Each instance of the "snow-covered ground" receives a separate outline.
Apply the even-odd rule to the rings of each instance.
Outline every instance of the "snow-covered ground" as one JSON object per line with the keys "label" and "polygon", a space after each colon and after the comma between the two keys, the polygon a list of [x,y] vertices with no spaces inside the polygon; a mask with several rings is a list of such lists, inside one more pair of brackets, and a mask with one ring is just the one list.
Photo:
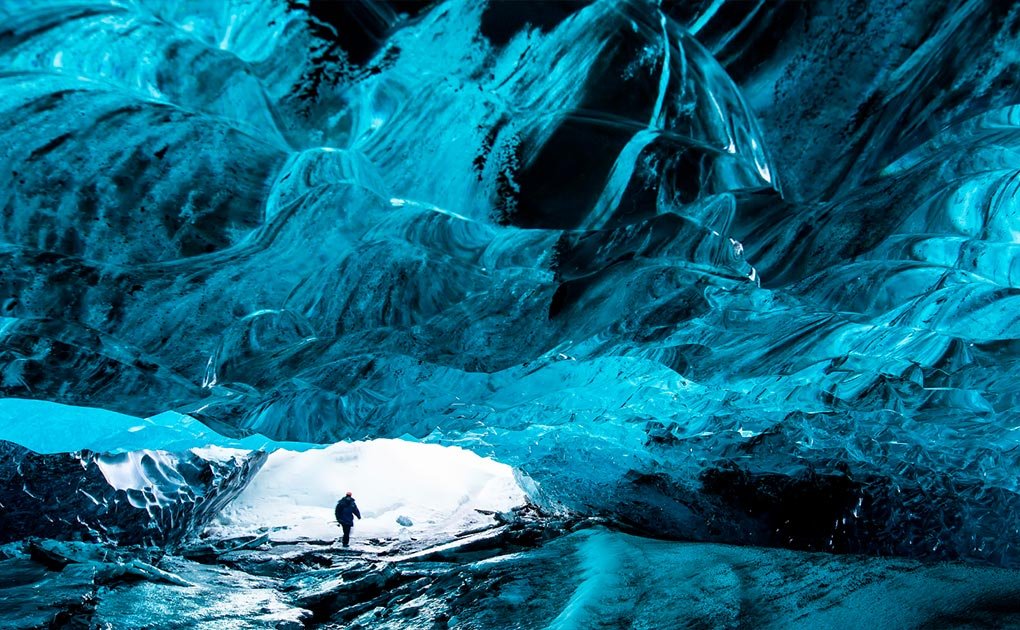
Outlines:
{"label": "snow-covered ground", "polygon": [[[526,497],[514,479],[511,468],[462,449],[394,440],[374,440],[365,442],[341,443],[325,448],[302,451],[275,450],[248,487],[208,528],[208,533],[219,538],[253,534],[264,528],[279,528],[270,536],[276,541],[329,540],[341,534],[332,512],[336,502],[347,490],[353,493],[363,517],[354,527],[352,542],[372,538],[440,537],[493,522],[490,517],[476,512],[476,508],[501,512],[523,503]],[[413,524],[405,527],[396,522],[403,515]]]}

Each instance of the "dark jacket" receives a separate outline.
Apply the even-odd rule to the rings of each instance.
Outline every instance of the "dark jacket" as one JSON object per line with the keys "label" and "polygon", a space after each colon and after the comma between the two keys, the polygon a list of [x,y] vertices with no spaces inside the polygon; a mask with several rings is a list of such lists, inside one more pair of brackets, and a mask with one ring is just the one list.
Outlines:
{"label": "dark jacket", "polygon": [[361,515],[355,501],[352,497],[346,496],[338,501],[335,510],[335,515],[336,519],[340,524],[347,525],[353,525],[354,520],[353,517],[356,516],[361,520]]}

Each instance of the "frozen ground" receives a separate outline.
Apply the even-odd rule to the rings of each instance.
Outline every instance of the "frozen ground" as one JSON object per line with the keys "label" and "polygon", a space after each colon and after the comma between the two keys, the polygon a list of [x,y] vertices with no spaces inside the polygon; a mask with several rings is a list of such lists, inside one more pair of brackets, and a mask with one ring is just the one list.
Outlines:
{"label": "frozen ground", "polygon": [[420,629],[714,628],[809,629],[865,628],[904,630],[922,628],[1020,628],[1020,571],[957,563],[925,563],[909,560],[654,540],[614,532],[589,522],[549,519],[518,509],[507,523],[440,547],[419,547],[417,553],[396,557],[369,544],[354,552],[319,543],[270,543],[260,537],[238,546],[199,545],[172,556],[150,548],[112,548],[98,545],[34,539],[0,547],[0,628],[115,628],[168,627],[294,630],[355,628]]}
{"label": "frozen ground", "polygon": [[[393,440],[376,440],[367,442],[341,443],[326,448],[301,451],[275,450],[245,491],[221,513],[206,532],[216,538],[234,538],[272,529],[271,538],[276,541],[329,540],[340,534],[332,511],[337,500],[349,489],[357,501],[364,518],[355,524],[354,543],[370,538],[442,537],[493,523],[492,518],[475,510],[502,512],[525,502],[525,496],[513,477],[511,468],[462,449]],[[411,526],[401,526],[396,520],[401,516],[410,518]]]}

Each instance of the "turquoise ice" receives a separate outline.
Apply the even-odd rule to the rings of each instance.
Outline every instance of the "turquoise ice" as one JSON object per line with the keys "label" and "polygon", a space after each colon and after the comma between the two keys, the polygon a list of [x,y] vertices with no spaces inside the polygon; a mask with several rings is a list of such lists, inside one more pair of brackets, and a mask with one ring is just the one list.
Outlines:
{"label": "turquoise ice", "polygon": [[[1016,199],[1020,116],[1015,108],[1015,18],[967,1],[953,10],[875,2],[865,14],[823,2],[817,20],[792,4],[605,1],[515,10],[499,4],[453,0],[411,10],[384,3],[348,3],[335,23],[313,18],[318,2],[0,2],[0,395],[0,437],[43,452],[181,450],[204,444],[252,448],[390,437],[461,446],[514,466],[536,502],[592,514],[652,535],[821,550],[1018,562],[1020,216]],[[354,39],[343,11],[374,8]],[[28,407],[27,400],[71,407]]]}

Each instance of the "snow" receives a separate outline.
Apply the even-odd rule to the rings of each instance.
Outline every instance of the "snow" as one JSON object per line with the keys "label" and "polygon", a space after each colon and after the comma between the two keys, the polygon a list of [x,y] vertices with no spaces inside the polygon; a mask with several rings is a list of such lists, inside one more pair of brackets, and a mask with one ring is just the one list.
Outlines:
{"label": "snow", "polygon": [[[245,491],[221,513],[207,531],[214,536],[229,537],[254,534],[265,528],[275,529],[271,536],[276,541],[332,540],[341,534],[332,511],[338,499],[351,490],[364,518],[355,521],[351,544],[369,538],[399,538],[447,535],[492,523],[492,517],[475,512],[476,508],[501,512],[523,503],[526,497],[514,478],[511,468],[463,449],[395,440],[379,439],[365,442],[339,443],[326,448],[299,452],[283,449],[270,453],[268,460]],[[399,517],[409,518],[413,525],[405,527],[397,523]]]}

